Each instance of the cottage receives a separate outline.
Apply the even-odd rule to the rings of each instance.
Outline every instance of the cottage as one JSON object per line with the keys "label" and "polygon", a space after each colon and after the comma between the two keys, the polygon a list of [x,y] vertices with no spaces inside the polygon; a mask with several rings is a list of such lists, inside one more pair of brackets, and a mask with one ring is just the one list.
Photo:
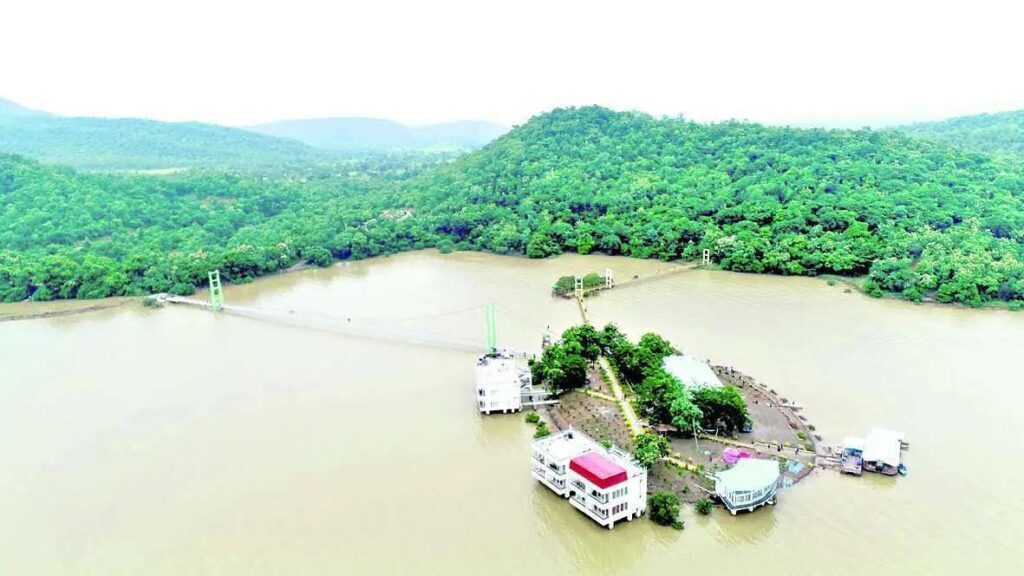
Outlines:
{"label": "cottage", "polygon": [[890,430],[876,428],[865,438],[862,456],[864,470],[890,475],[896,475],[901,465],[901,448],[904,437],[902,433]]}
{"label": "cottage", "polygon": [[530,390],[530,377],[529,372],[517,366],[513,355],[509,352],[495,352],[481,356],[476,363],[476,397],[479,411],[486,414],[497,412],[505,413],[519,411],[522,406],[523,389]]}
{"label": "cottage", "polygon": [[613,446],[607,449],[580,432],[569,429],[534,442],[532,476],[560,496],[568,499],[572,505],[603,527],[613,528],[616,521],[630,520],[643,514],[646,508],[647,492],[647,471],[634,462],[631,454]]}
{"label": "cottage", "polygon": [[734,467],[715,474],[715,493],[733,515],[744,509],[751,511],[765,504],[774,505],[780,477],[779,463],[774,460],[750,458],[742,458]]}
{"label": "cottage", "polygon": [[723,384],[709,365],[687,355],[672,355],[663,359],[663,367],[667,372],[676,378],[687,388],[691,390],[703,387],[722,388]]}

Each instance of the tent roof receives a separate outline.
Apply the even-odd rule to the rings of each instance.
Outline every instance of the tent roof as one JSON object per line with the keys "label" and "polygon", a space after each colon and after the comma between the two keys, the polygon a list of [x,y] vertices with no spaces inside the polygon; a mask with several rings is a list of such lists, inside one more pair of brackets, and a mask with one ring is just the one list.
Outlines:
{"label": "tent roof", "polygon": [[864,461],[873,462],[881,462],[888,465],[897,466],[900,464],[901,456],[901,441],[903,434],[899,432],[876,428],[869,434],[865,440],[865,446],[862,457]]}
{"label": "tent roof", "polygon": [[672,355],[663,359],[663,368],[673,376],[680,380],[683,385],[688,388],[697,388],[701,387],[722,388],[723,384],[707,364],[687,355]]}

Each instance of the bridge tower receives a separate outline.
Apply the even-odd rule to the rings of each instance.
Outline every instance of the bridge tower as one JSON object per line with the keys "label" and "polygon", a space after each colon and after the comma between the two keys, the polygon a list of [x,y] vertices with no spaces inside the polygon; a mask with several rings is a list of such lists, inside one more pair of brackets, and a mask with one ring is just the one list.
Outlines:
{"label": "bridge tower", "polygon": [[574,294],[577,299],[582,299],[584,295],[583,284],[583,278],[579,276],[574,276]]}
{"label": "bridge tower", "polygon": [[486,306],[486,328],[487,350],[489,354],[494,354],[497,352],[496,331],[496,321],[495,304],[491,303]]}
{"label": "bridge tower", "polygon": [[217,312],[221,310],[223,306],[223,292],[220,277],[219,270],[209,271],[210,310]]}
{"label": "bridge tower", "polygon": [[709,249],[705,249],[703,250],[702,259],[702,266],[709,266],[711,263],[710,255],[710,251]]}
{"label": "bridge tower", "polygon": [[604,276],[605,282],[605,288],[608,289],[613,288],[615,283],[614,279],[614,275],[611,268],[606,268]]}

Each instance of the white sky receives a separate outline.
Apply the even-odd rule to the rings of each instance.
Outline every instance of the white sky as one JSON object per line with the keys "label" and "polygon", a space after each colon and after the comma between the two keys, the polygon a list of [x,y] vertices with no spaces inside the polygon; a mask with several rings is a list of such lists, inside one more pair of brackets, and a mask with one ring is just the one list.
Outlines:
{"label": "white sky", "polygon": [[794,1],[602,2],[449,0],[333,2],[286,1],[273,3],[176,0],[163,2],[94,0],[7,0],[0,9],[0,95],[22,104],[66,115],[137,116],[169,120],[198,120],[238,125],[287,118],[331,116],[378,116],[414,124],[476,117],[511,124],[557,106],[593,104],[708,120],[735,118],[771,123],[862,125],[1024,108],[1024,3],[967,0],[947,6],[940,1]]}

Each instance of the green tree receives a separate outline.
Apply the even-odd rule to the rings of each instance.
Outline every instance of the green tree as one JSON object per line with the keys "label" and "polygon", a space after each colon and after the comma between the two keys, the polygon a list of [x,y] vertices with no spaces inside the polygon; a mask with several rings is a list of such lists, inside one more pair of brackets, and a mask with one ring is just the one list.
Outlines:
{"label": "green tree", "polygon": [[670,449],[668,440],[662,436],[654,434],[640,434],[635,439],[634,459],[646,468],[649,468],[663,457],[669,455]]}
{"label": "green tree", "polygon": [[648,500],[648,507],[651,520],[658,524],[665,526],[670,526],[676,529],[683,529],[683,524],[679,518],[680,504],[678,497],[672,492],[665,490],[658,490]]}
{"label": "green tree", "polygon": [[707,429],[714,429],[720,427],[727,432],[733,432],[739,430],[749,418],[746,402],[736,388],[729,386],[721,388],[702,387],[695,390],[692,395],[692,403],[697,407],[701,414],[701,425]]}

